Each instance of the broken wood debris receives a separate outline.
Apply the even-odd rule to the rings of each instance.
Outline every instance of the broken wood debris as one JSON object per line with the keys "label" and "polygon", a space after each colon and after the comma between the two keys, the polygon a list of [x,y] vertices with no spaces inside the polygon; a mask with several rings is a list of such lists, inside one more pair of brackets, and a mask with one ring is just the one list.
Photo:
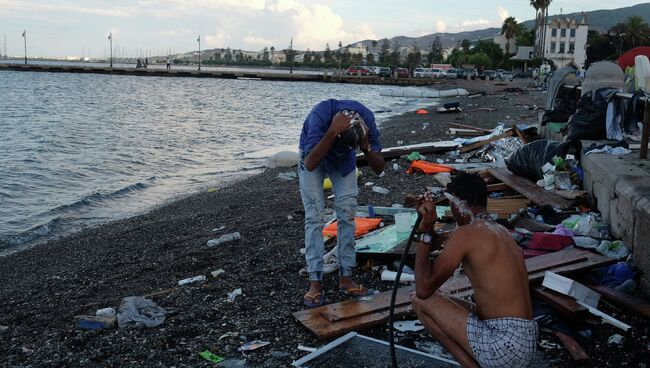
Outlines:
{"label": "broken wood debris", "polygon": [[569,208],[573,205],[572,201],[563,198],[552,192],[548,191],[527,179],[512,173],[505,166],[503,167],[488,169],[489,173],[502,182],[506,184],[514,190],[530,199],[534,203],[540,206],[548,205],[555,208]]}
{"label": "broken wood debris", "polygon": [[459,148],[459,153],[465,153],[477,149],[486,145],[504,138],[512,136],[512,130],[508,129],[507,131],[501,134],[492,137],[485,140],[479,141]]}
{"label": "broken wood debris", "polygon": [[[376,326],[387,321],[390,299],[392,291],[386,291],[372,296],[363,300],[350,300],[293,313],[294,318],[321,339],[325,339],[337,337],[351,331]],[[525,260],[529,275],[529,282],[536,282],[541,280],[545,271],[550,270],[557,273],[570,273],[607,265],[617,261],[585,250],[571,249],[560,251],[527,259]],[[461,297],[470,296],[473,292],[468,278],[463,275],[449,280],[441,287],[441,291],[452,296]],[[395,316],[398,318],[411,312],[410,295],[411,287],[399,288],[396,300]]]}

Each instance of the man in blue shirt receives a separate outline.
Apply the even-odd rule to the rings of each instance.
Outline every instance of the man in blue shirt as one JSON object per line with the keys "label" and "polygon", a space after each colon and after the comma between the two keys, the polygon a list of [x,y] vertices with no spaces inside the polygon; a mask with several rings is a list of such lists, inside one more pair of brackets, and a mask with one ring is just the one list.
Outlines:
{"label": "man in blue shirt", "polygon": [[325,212],[323,182],[326,176],[330,178],[335,196],[334,205],[337,217],[337,255],[340,277],[339,288],[341,292],[356,297],[368,295],[369,290],[353,281],[351,276],[355,261],[354,237],[355,229],[354,219],[357,207],[356,150],[357,146],[366,157],[370,167],[377,175],[383,171],[384,165],[378,131],[373,113],[360,103],[355,101],[330,99],[319,103],[312,110],[304,122],[299,145],[300,154],[299,173],[300,190],[305,212],[305,252],[310,283],[310,288],[304,298],[304,304],[309,307],[315,307],[323,304],[322,278],[324,245],[322,232],[324,225]]}

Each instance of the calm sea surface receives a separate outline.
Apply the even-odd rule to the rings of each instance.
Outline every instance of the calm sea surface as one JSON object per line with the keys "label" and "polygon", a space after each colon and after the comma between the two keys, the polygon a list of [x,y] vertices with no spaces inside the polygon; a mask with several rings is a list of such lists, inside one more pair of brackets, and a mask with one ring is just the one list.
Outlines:
{"label": "calm sea surface", "polygon": [[314,104],[326,98],[357,99],[374,111],[392,111],[376,113],[377,120],[433,102],[401,98],[379,97],[379,86],[294,82],[117,76],[85,74],[43,73],[0,71],[0,255],[91,225],[138,214],[171,199],[226,182],[261,169],[265,157],[277,150],[296,150],[302,122]]}

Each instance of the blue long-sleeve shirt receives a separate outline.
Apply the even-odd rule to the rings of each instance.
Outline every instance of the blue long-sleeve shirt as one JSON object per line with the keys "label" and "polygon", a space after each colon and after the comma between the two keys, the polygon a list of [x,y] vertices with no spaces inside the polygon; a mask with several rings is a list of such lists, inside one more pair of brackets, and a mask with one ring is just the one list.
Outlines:
{"label": "blue long-sleeve shirt", "polygon": [[[351,110],[357,112],[363,119],[368,129],[368,137],[371,151],[381,152],[382,148],[380,142],[380,133],[376,125],[374,114],[362,104],[356,101],[350,100],[340,100],[330,99],[321,102],[316,105],[309,114],[304,122],[300,138],[299,148],[302,153],[302,160],[318,144],[325,135],[332,123],[334,116],[339,112],[343,110]],[[330,173],[336,170],[340,170],[342,175],[346,176],[351,172],[355,170],[356,164],[356,150],[335,143],[328,152],[326,157],[321,163],[326,173]]]}

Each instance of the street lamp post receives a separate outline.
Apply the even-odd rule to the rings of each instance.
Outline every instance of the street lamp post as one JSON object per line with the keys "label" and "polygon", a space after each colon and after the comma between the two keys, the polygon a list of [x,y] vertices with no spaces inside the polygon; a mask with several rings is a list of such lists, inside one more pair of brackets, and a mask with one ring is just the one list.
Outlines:
{"label": "street lamp post", "polygon": [[200,34],[197,38],[198,46],[198,69],[200,72],[201,68],[201,53],[200,38]]}
{"label": "street lamp post", "polygon": [[293,42],[293,38],[291,38],[290,46],[289,50],[290,64],[290,74],[292,74],[293,68],[293,58],[294,58],[292,46]]}
{"label": "street lamp post", "polygon": [[24,60],[24,64],[27,64],[27,55],[26,38],[26,30],[24,30],[22,34],[22,36],[24,39],[24,49],[25,53]]}
{"label": "street lamp post", "polygon": [[112,46],[112,32],[110,32],[108,37],[110,44],[110,66],[112,69],[113,65]]}

